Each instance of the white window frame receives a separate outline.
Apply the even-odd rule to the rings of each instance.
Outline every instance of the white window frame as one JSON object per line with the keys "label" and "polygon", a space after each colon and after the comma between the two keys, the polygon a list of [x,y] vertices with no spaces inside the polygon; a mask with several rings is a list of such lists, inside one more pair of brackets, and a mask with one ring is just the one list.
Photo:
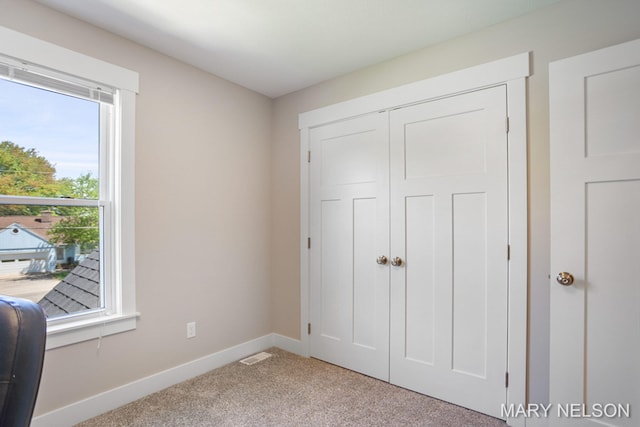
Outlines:
{"label": "white window frame", "polygon": [[135,299],[135,187],[134,183],[135,161],[135,98],[138,91],[138,73],[20,33],[0,26],[0,55],[19,61],[26,66],[50,71],[51,76],[61,75],[106,86],[115,89],[111,143],[106,153],[101,153],[101,158],[109,157],[107,168],[101,170],[100,182],[108,185],[109,200],[100,204],[102,210],[109,210],[103,236],[105,253],[100,255],[105,259],[105,309],[49,320],[47,327],[47,349],[55,348],[126,331],[135,329],[138,316]]}

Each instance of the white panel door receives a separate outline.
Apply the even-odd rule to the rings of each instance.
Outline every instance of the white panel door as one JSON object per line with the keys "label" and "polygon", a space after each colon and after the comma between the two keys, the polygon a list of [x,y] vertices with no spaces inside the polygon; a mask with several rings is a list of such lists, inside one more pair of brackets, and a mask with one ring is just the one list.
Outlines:
{"label": "white panel door", "polygon": [[501,404],[506,403],[508,246],[506,87],[500,86],[391,111],[390,117],[391,187],[391,258],[401,258],[402,265],[391,267],[390,381],[395,384],[501,418]]}
{"label": "white panel door", "polygon": [[388,254],[389,241],[388,168],[388,113],[376,113],[312,129],[310,133],[311,160],[310,167],[310,205],[311,227],[310,270],[310,318],[311,322],[310,349],[311,356],[384,380],[388,380],[389,312],[389,271],[387,265],[376,263],[377,258]]}
{"label": "white panel door", "polygon": [[[553,63],[550,67],[551,184],[551,270],[550,401],[554,405],[552,425],[597,425],[640,426],[640,92],[640,40]],[[570,273],[574,282],[563,285],[555,279],[560,272]]]}

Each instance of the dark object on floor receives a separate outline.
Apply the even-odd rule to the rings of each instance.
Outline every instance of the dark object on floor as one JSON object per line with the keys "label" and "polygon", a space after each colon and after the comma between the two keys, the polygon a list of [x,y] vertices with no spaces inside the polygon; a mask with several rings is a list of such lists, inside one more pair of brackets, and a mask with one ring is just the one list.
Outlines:
{"label": "dark object on floor", "polygon": [[7,427],[28,427],[32,417],[40,382],[44,357],[46,336],[46,319],[42,308],[37,304],[31,301],[12,297],[0,296],[0,426]]}

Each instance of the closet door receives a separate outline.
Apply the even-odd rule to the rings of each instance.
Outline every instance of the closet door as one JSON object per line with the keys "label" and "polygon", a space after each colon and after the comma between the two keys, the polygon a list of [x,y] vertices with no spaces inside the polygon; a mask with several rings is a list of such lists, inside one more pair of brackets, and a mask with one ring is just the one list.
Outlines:
{"label": "closet door", "polygon": [[389,245],[388,164],[388,113],[374,113],[312,129],[310,133],[310,198],[311,232],[310,263],[310,318],[311,322],[310,345],[311,356],[384,380],[388,380],[389,312],[389,268],[382,256],[388,256]]}
{"label": "closet door", "polygon": [[391,259],[398,258],[391,270],[390,381],[395,384],[501,418],[501,404],[506,402],[508,236],[506,87],[500,86],[394,110],[390,113],[391,215]]}
{"label": "closet door", "polygon": [[[640,241],[640,39],[555,62],[550,64],[551,243],[550,318],[550,402],[554,404],[551,426],[640,426]],[[581,408],[578,414],[569,412],[572,406]]]}

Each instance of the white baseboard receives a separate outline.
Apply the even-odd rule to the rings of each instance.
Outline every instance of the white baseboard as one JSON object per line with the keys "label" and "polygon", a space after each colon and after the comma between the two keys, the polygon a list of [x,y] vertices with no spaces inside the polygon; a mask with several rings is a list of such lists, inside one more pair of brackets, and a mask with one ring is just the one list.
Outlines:
{"label": "white baseboard", "polygon": [[272,345],[288,352],[307,357],[306,353],[303,348],[302,342],[279,334],[273,333],[272,336]]}
{"label": "white baseboard", "polygon": [[300,341],[277,334],[270,334],[215,353],[135,381],[38,416],[32,420],[31,427],[67,427],[91,418],[176,384],[274,346],[293,353],[302,354]]}

